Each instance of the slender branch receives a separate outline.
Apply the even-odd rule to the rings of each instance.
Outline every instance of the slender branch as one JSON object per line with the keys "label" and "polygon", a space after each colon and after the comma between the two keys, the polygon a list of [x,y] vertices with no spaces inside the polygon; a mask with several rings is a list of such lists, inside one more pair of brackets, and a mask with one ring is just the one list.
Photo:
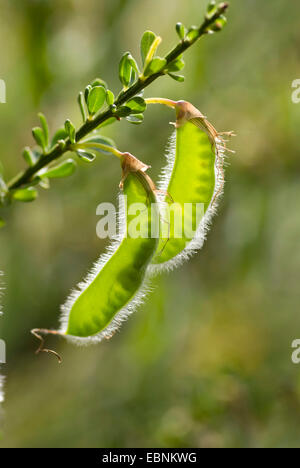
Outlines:
{"label": "slender branch", "polygon": [[[184,52],[195,43],[198,39],[207,34],[209,28],[227,9],[229,4],[224,2],[219,5],[214,15],[210,17],[206,17],[199,29],[197,34],[191,39],[184,39],[178,44],[165,56],[166,64],[162,70],[145,78],[142,76],[131,86],[126,90],[122,91],[119,95],[114,104],[114,109],[109,109],[100,113],[91,119],[86,121],[76,132],[76,143],[109,119],[115,116],[119,107],[138,94],[142,91],[158,78],[166,74],[167,66],[176,59]],[[30,183],[34,175],[38,173],[41,169],[47,166],[52,162],[58,159],[67,152],[72,150],[72,144],[68,137],[65,141],[65,145],[61,146],[57,145],[51,150],[43,155],[33,166],[28,168],[23,172],[9,182],[7,186],[10,191],[14,190]]]}

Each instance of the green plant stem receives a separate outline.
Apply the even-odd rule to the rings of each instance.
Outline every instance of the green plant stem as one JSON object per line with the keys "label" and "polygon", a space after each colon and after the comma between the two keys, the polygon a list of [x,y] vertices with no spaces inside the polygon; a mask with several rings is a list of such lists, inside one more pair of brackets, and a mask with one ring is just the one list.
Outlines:
{"label": "green plant stem", "polygon": [[[198,30],[198,34],[191,40],[184,39],[178,44],[165,56],[166,64],[162,70],[145,78],[139,78],[136,83],[129,87],[126,91],[122,91],[114,103],[116,107],[114,111],[110,109],[100,113],[91,119],[86,121],[76,132],[76,142],[79,141],[106,121],[114,116],[119,107],[138,94],[142,91],[158,78],[166,74],[167,65],[171,63],[196,42],[201,37],[207,33],[207,29],[226,11],[229,5],[228,3],[220,3],[216,12],[211,18],[206,18]],[[65,145],[63,148],[57,145],[50,151],[42,156],[33,166],[28,168],[9,182],[7,186],[10,192],[11,191],[29,184],[32,179],[40,170],[59,158],[64,155],[67,151],[71,151],[71,142],[68,137],[65,141]]]}

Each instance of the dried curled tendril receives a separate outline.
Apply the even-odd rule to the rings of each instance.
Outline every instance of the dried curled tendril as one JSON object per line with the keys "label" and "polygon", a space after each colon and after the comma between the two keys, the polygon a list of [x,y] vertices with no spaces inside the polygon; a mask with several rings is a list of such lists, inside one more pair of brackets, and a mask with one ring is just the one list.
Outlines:
{"label": "dried curled tendril", "polygon": [[58,360],[59,364],[62,363],[62,358],[56,351],[45,348],[44,347],[44,343],[45,341],[41,334],[47,334],[45,335],[52,334],[57,335],[61,334],[57,331],[44,329],[41,329],[36,328],[31,330],[31,334],[37,338],[40,342],[40,346],[38,348],[35,353],[38,354],[41,352],[46,352],[46,353],[54,355]]}

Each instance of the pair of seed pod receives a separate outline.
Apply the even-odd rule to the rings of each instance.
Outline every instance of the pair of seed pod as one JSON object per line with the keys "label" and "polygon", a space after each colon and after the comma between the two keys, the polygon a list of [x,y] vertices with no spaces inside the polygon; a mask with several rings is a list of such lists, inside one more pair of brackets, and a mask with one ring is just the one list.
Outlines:
{"label": "pair of seed pod", "polygon": [[[223,164],[226,147],[223,137],[193,105],[185,101],[171,102],[176,112],[175,129],[170,141],[167,153],[167,166],[163,169],[158,187],[145,172],[150,168],[129,153],[120,153],[122,170],[121,193],[121,202],[126,200],[119,215],[124,222],[123,231],[119,239],[110,246],[107,253],[101,256],[86,279],[72,293],[62,308],[61,330],[48,332],[62,335],[73,342],[84,344],[98,342],[105,338],[110,338],[123,321],[132,313],[145,296],[148,282],[152,276],[162,271],[172,269],[187,259],[196,251],[202,247],[208,225],[215,210],[217,200],[222,192],[224,183]],[[131,236],[128,228],[133,216],[130,207],[138,202],[146,207],[139,216],[140,229],[145,235],[136,238]],[[185,230],[181,235],[177,235],[176,227],[177,221],[186,226],[194,226]],[[151,236],[153,225],[158,226],[159,235]],[[166,215],[166,208],[174,208],[172,217]],[[200,214],[196,212],[196,206],[203,206]],[[48,331],[40,330],[43,334]],[[190,210],[184,209],[188,205]]]}

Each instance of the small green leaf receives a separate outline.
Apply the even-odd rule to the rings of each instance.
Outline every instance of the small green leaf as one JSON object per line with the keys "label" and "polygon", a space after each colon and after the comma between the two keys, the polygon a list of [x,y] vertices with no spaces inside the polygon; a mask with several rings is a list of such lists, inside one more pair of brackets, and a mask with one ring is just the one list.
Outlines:
{"label": "small green leaf", "polygon": [[211,0],[208,5],[207,8],[207,12],[209,12],[214,9],[216,5],[216,1],[215,0]]}
{"label": "small green leaf", "polygon": [[[82,141],[83,145],[85,143],[90,143],[88,144],[94,143],[98,143],[106,145],[114,148],[116,147],[115,142],[111,139],[109,138],[98,134],[91,137]],[[102,154],[111,154],[110,152],[106,151],[105,150],[95,146],[90,148],[93,151],[95,151]]]}
{"label": "small green leaf", "polygon": [[199,28],[197,26],[193,26],[190,28],[189,29],[185,38],[187,40],[190,42],[192,42],[198,38],[199,34]]}
{"label": "small green leaf", "polygon": [[65,129],[67,133],[72,144],[74,144],[76,141],[76,131],[75,127],[72,122],[68,119],[65,122]]}
{"label": "small green leaf", "polygon": [[138,76],[140,72],[139,69],[138,65],[136,61],[130,53],[128,56],[128,60],[132,68],[136,73]]}
{"label": "small green leaf", "polygon": [[45,190],[51,189],[50,188],[50,183],[49,179],[45,177],[45,178],[40,179],[39,183],[40,187],[44,189]]}
{"label": "small green leaf", "polygon": [[151,31],[145,31],[143,35],[141,40],[141,44],[140,49],[141,47],[141,54],[143,66],[145,64],[146,58],[151,47],[153,43],[156,39],[157,38],[156,34]]}
{"label": "small green leaf", "polygon": [[168,63],[167,70],[170,72],[175,72],[179,71],[184,68],[185,64],[183,60],[179,58],[173,61],[169,64]]}
{"label": "small green leaf", "polygon": [[55,146],[58,142],[60,140],[64,140],[68,137],[68,133],[65,128],[59,128],[55,133],[51,142],[51,146]]}
{"label": "small green leaf", "polygon": [[119,108],[118,109],[115,114],[118,117],[123,118],[121,117],[126,117],[131,114],[131,109],[128,107],[124,105]]}
{"label": "small green leaf", "polygon": [[126,118],[127,121],[133,124],[137,125],[142,123],[144,119],[144,115],[142,114],[134,114],[136,115],[131,115],[127,117]]}
{"label": "small green leaf", "polygon": [[227,23],[227,20],[225,16],[223,15],[221,15],[210,27],[209,25],[208,31],[217,32],[221,31]]}
{"label": "small green leaf", "polygon": [[216,1],[212,0],[209,4],[207,8],[206,19],[211,19],[217,12],[217,10]]}
{"label": "small green leaf", "polygon": [[183,40],[185,36],[186,31],[184,25],[182,23],[178,22],[176,25],[176,31],[180,39]]}
{"label": "small green leaf", "polygon": [[75,171],[77,166],[75,161],[73,159],[69,159],[56,166],[51,168],[39,175],[41,179],[48,178],[48,179],[61,178],[65,178],[71,176]]}
{"label": "small green leaf", "polygon": [[135,97],[126,102],[126,107],[129,107],[131,110],[131,114],[138,114],[144,112],[146,108],[146,104],[145,100],[141,97]]}
{"label": "small green leaf", "polygon": [[80,92],[77,99],[82,117],[83,122],[86,122],[87,116],[86,114],[85,101],[83,92]]}
{"label": "small green leaf", "polygon": [[107,83],[103,80],[100,78],[96,78],[96,80],[95,78],[91,84],[92,87],[99,86],[103,86],[106,90],[107,88]]}
{"label": "small green leaf", "polygon": [[38,158],[35,152],[30,149],[29,147],[25,147],[23,151],[23,157],[27,163],[30,167],[35,166],[33,165],[37,162]]}
{"label": "small green leaf", "polygon": [[43,130],[39,127],[34,127],[32,130],[32,134],[36,142],[43,150],[45,153],[46,147],[46,141],[45,136]]}
{"label": "small green leaf", "polygon": [[149,76],[157,73],[162,71],[162,70],[165,66],[167,62],[166,59],[160,57],[156,57],[152,59],[146,68],[144,72],[144,76]]}
{"label": "small green leaf", "polygon": [[5,220],[1,217],[0,218],[0,229],[3,228],[6,224]]}
{"label": "small green leaf", "polygon": [[179,82],[184,82],[185,77],[181,75],[176,75],[172,73],[168,73],[168,75],[176,81]]}
{"label": "small green leaf", "polygon": [[87,104],[88,108],[90,114],[93,115],[99,111],[101,109],[105,102],[106,98],[106,89],[102,86],[94,86],[90,91],[88,96],[88,100]]}
{"label": "small green leaf", "polygon": [[92,88],[92,87],[93,86],[90,85],[86,86],[86,87],[84,91],[84,94],[85,102],[88,103],[88,97],[90,92]]}
{"label": "small green leaf", "polygon": [[126,52],[122,57],[119,64],[119,78],[121,82],[124,87],[128,87],[130,83],[132,75],[132,66],[130,61],[128,57],[132,55],[128,52]]}
{"label": "small green leaf", "polygon": [[113,93],[112,91],[108,89],[106,92],[106,101],[109,106],[113,105],[114,103],[115,98]]}
{"label": "small green leaf", "polygon": [[27,187],[29,188],[21,189],[20,189],[14,192],[12,197],[13,197],[14,200],[24,202],[31,202],[35,200],[37,198],[38,194],[37,190],[33,187]]}
{"label": "small green leaf", "polygon": [[65,140],[58,140],[58,142],[57,142],[59,147],[61,151],[64,151],[66,147],[66,143]]}
{"label": "small green leaf", "polygon": [[83,161],[91,163],[92,162],[96,159],[96,156],[92,153],[85,150],[78,149],[77,151],[76,149],[76,153],[80,159],[84,160]]}
{"label": "small green leaf", "polygon": [[206,12],[205,19],[209,20],[218,12],[218,8],[216,2],[213,0],[208,4]]}
{"label": "small green leaf", "polygon": [[45,116],[43,113],[39,113],[38,116],[40,120],[42,128],[44,135],[44,136],[46,147],[47,148],[49,144],[49,129],[47,121]]}

